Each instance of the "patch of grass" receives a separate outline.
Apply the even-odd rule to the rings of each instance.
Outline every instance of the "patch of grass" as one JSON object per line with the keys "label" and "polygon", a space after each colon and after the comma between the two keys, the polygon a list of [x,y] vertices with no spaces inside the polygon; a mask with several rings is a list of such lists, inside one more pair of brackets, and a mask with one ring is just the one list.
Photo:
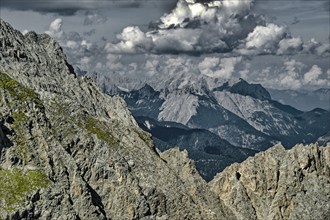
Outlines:
{"label": "patch of grass", "polygon": [[2,73],[0,71],[0,85],[4,90],[8,92],[13,99],[20,102],[21,103],[30,100],[35,103],[38,108],[42,108],[42,102],[34,91],[35,90],[26,87],[21,84],[7,75],[8,74]]}
{"label": "patch of grass", "polygon": [[13,153],[18,157],[21,158],[26,164],[30,159],[30,154],[27,145],[28,141],[26,137],[27,126],[29,121],[29,119],[24,112],[15,112],[12,114],[13,120],[14,118],[13,126],[15,133],[15,141],[17,146],[13,149]]}
{"label": "patch of grass", "polygon": [[109,144],[111,146],[118,144],[118,140],[111,135],[109,131],[109,128],[102,122],[92,117],[87,117],[85,121],[84,119],[84,127],[90,132],[96,135],[98,139],[102,140]]}
{"label": "patch of grass", "polygon": [[3,200],[5,206],[0,206],[0,208],[8,212],[13,211],[23,203],[25,198],[26,194],[30,194],[34,191],[41,188],[46,188],[50,182],[47,177],[42,171],[36,170],[31,170],[24,173],[23,171],[16,169],[11,170],[7,170],[0,168],[0,201]]}
{"label": "patch of grass", "polygon": [[[24,162],[27,163],[30,159],[30,152],[27,145],[28,141],[26,136],[28,130],[29,118],[24,112],[29,111],[29,108],[33,112],[36,108],[43,111],[44,107],[37,93],[32,89],[26,87],[17,81],[13,79],[8,75],[0,72],[0,88],[3,92],[2,96],[4,96],[8,106],[14,112],[10,115],[14,120],[12,126],[15,134],[14,141],[17,147],[13,148],[13,153]],[[34,103],[34,108],[31,109],[31,104]]]}
{"label": "patch of grass", "polygon": [[18,112],[14,112],[12,115],[12,116],[14,119],[15,120],[13,124],[15,127],[20,125],[22,123],[26,123],[28,122],[28,118],[25,113],[17,111]]}

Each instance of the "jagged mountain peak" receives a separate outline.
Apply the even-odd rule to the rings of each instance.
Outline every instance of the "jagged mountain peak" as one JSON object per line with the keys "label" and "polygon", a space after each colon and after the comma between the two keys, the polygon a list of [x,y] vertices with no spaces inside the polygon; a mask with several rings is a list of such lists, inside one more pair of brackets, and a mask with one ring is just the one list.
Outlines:
{"label": "jagged mountain peak", "polygon": [[239,95],[249,96],[262,100],[271,100],[271,97],[268,91],[260,84],[251,84],[241,78],[239,78],[239,80],[232,82],[226,82],[221,86],[213,89],[213,91],[228,91],[232,93],[241,94]]}

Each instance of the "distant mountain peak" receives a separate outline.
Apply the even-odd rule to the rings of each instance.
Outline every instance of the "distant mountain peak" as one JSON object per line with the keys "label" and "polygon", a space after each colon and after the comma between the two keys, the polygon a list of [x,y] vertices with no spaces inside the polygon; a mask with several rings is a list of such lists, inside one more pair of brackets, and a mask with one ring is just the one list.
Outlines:
{"label": "distant mountain peak", "polygon": [[232,93],[235,93],[246,96],[250,96],[257,99],[264,100],[271,100],[271,97],[268,91],[260,84],[251,84],[241,78],[239,78],[239,80],[230,83],[226,82],[221,86],[214,89],[212,90],[215,91],[228,91]]}

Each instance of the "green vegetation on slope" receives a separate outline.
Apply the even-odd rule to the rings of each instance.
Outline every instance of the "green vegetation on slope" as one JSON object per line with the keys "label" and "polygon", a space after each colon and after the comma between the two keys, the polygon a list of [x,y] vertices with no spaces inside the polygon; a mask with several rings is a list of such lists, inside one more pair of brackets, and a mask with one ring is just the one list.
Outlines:
{"label": "green vegetation on slope", "polygon": [[18,101],[21,105],[22,104],[28,100],[30,100],[38,106],[36,107],[41,107],[42,102],[41,101],[38,97],[37,93],[35,93],[33,89],[27,88],[15,80],[10,77],[6,74],[0,72],[0,87],[1,87],[10,94],[14,101]]}
{"label": "green vegetation on slope", "polygon": [[111,146],[113,146],[116,144],[117,140],[112,136],[108,130],[109,130],[106,125],[106,124],[92,117],[86,117],[88,118],[84,121],[85,127],[88,131],[96,135],[98,139],[105,141],[105,142]]}
{"label": "green vegetation on slope", "polygon": [[[26,133],[29,122],[30,121],[28,115],[24,112],[34,111],[37,109],[43,109],[42,102],[39,98],[37,93],[35,93],[33,89],[28,88],[24,86],[6,74],[0,72],[0,89],[3,91],[1,95],[5,97],[5,106],[7,105],[10,109],[9,114],[4,116],[13,118],[12,127],[15,134],[13,141],[17,144],[16,145],[12,152],[26,164],[30,160],[30,156],[29,151],[27,145],[27,140]],[[31,103],[35,104],[32,107]]]}
{"label": "green vegetation on slope", "polygon": [[[0,92],[1,94],[0,107],[3,108],[1,114],[1,120],[9,120],[10,127],[14,134],[11,139],[15,145],[11,147],[11,151],[14,157],[18,158],[23,162],[23,166],[29,162],[30,158],[30,152],[27,145],[28,141],[27,134],[28,128],[30,121],[29,114],[31,114],[38,109],[43,109],[42,101],[39,98],[37,93],[32,89],[27,88],[6,74],[0,72]],[[22,171],[21,169],[15,168],[10,170],[6,170],[0,167],[0,211],[7,211],[9,212],[15,210],[23,204],[27,195],[38,189],[47,187],[48,183],[48,178],[42,171],[36,170]]]}
{"label": "green vegetation on slope", "polygon": [[6,211],[10,211],[14,210],[24,201],[26,194],[30,194],[34,191],[38,189],[47,187],[48,183],[48,180],[46,175],[40,171],[36,170],[31,170],[24,173],[23,171],[16,169],[11,170],[11,171],[0,168],[0,197],[4,202],[4,207],[0,202],[0,208]]}

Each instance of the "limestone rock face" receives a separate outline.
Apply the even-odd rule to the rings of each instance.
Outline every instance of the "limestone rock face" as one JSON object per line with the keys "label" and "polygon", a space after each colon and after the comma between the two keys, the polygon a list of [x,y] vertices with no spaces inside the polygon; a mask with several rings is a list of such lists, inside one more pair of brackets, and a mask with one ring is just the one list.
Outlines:
{"label": "limestone rock face", "polygon": [[197,175],[195,180],[189,169],[181,170],[180,166],[173,166],[170,159],[160,157],[154,147],[149,134],[142,131],[137,125],[121,98],[105,96],[89,78],[77,78],[72,67],[68,64],[60,46],[46,34],[38,35],[32,32],[23,35],[0,19],[0,154],[0,219],[172,219],[236,219],[229,209],[225,209],[220,200],[211,193],[202,194],[203,190],[207,190],[207,184]]}
{"label": "limestone rock face", "polygon": [[235,214],[238,219],[330,219],[330,143],[325,147],[319,147],[315,145],[306,146],[298,145],[286,151],[280,144],[266,151],[258,154],[254,157],[248,159],[240,164],[233,164],[215,177],[209,184],[211,188],[225,203]]}

